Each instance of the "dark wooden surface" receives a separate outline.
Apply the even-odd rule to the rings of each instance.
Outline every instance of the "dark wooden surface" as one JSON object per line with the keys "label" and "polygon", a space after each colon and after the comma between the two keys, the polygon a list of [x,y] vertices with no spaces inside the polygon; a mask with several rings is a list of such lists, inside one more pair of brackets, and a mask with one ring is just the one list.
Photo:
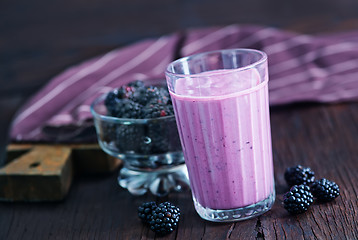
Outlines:
{"label": "dark wooden surface", "polygon": [[[155,37],[191,27],[199,27],[237,23],[248,23],[266,25],[311,34],[358,29],[358,1],[348,0],[289,1],[285,0],[219,1],[132,0],[128,1],[101,0],[81,1],[77,0],[47,1],[2,0],[0,4],[0,111],[0,147],[4,148],[11,118],[24,101],[51,78],[69,66],[117,47],[148,37]],[[277,199],[273,209],[260,217],[242,222],[223,224],[212,223],[202,220],[195,212],[189,192],[171,194],[166,198],[181,208],[182,216],[178,230],[164,239],[358,239],[358,202],[357,198],[358,186],[358,159],[358,103],[328,105],[304,104],[272,109],[272,132]],[[157,239],[155,235],[136,218],[136,209],[143,201],[154,200],[153,196],[134,197],[117,185],[115,174],[102,176],[77,176],[66,200],[55,203],[0,203],[0,239]],[[282,176],[285,168],[298,163],[311,166],[319,176],[332,179],[340,185],[342,195],[331,203],[315,205],[306,213],[298,216],[290,216],[281,206],[282,194],[287,190]]]}

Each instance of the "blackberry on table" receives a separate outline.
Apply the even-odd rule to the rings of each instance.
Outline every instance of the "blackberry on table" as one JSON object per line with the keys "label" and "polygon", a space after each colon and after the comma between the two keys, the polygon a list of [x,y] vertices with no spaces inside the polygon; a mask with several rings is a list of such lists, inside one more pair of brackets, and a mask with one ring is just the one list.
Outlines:
{"label": "blackberry on table", "polygon": [[180,216],[180,212],[179,208],[173,205],[169,202],[163,202],[165,203],[160,203],[152,212],[151,219],[149,224],[150,224],[151,231],[152,230],[159,235],[165,235],[170,233],[174,231],[178,224]]}
{"label": "blackberry on table", "polygon": [[313,202],[313,196],[311,192],[310,191],[310,187],[302,184],[303,185],[295,185],[291,187],[290,191],[284,194],[284,207],[289,213],[293,214],[297,214],[301,213],[306,212],[308,208]]}
{"label": "blackberry on table", "polygon": [[298,165],[293,167],[287,168],[284,174],[284,177],[287,183],[290,187],[294,185],[306,184],[309,185],[314,182],[315,178],[314,173],[309,167],[304,167],[300,165]]}
{"label": "blackberry on table", "polygon": [[138,207],[138,216],[142,221],[143,223],[148,224],[149,224],[150,220],[151,220],[152,212],[156,207],[157,209],[157,204],[154,202],[147,202]]}
{"label": "blackberry on table", "polygon": [[331,201],[340,195],[340,192],[339,187],[335,182],[327,180],[328,179],[323,178],[319,180],[317,180],[313,183],[311,187],[312,193],[315,198],[320,201],[325,202]]}

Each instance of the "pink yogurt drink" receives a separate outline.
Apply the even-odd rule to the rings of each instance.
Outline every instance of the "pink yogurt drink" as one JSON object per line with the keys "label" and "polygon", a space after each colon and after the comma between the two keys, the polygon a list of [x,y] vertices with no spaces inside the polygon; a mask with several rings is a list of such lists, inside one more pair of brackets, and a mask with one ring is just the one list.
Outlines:
{"label": "pink yogurt drink", "polygon": [[[275,198],[268,98],[268,80],[266,54],[258,51],[241,49],[223,51],[237,51],[242,58],[248,54],[253,54],[247,64],[235,68],[217,69],[212,67],[207,70],[193,73],[181,73],[174,81],[170,81],[173,77],[167,71],[168,84],[176,116],[177,124],[189,177],[195,207],[200,216],[210,221],[232,221],[250,218],[267,211],[271,208]],[[214,58],[212,55],[225,59],[224,53],[220,51],[210,53],[208,59]],[[187,62],[193,59],[193,64],[199,61],[195,58],[204,58],[205,53],[187,58]],[[232,52],[226,58],[232,59]],[[186,67],[188,72],[189,62]]]}

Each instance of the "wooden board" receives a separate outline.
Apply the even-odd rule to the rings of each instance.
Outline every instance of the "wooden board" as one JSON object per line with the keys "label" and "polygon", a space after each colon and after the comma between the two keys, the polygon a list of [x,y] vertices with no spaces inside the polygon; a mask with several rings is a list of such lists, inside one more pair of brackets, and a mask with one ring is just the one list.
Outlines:
{"label": "wooden board", "polygon": [[121,163],[119,159],[111,157],[102,151],[97,144],[63,145],[42,145],[18,144],[8,146],[7,164],[0,170],[0,200],[7,201],[55,201],[62,200],[67,194],[72,183],[73,177],[77,174],[103,174],[111,172],[118,168]]}

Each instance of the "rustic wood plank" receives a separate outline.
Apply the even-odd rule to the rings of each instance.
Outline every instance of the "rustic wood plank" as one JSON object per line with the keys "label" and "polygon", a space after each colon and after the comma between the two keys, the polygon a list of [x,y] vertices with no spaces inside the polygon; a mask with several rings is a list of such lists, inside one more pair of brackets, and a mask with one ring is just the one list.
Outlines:
{"label": "rustic wood plank", "polygon": [[72,182],[73,172],[73,168],[71,158],[71,149],[67,147],[61,147],[57,146],[51,147],[38,146],[33,148],[27,153],[8,164],[4,167],[0,169],[0,200],[17,201],[52,201],[61,200],[66,196]]}
{"label": "rustic wood plank", "polygon": [[6,148],[6,159],[5,163],[8,163],[17,158],[32,150],[34,146],[33,144],[9,144]]}
{"label": "rustic wood plank", "polygon": [[52,201],[61,200],[66,196],[72,181],[73,174],[107,174],[117,169],[121,165],[122,161],[118,159],[111,157],[102,151],[98,144],[82,144],[60,145],[19,144],[12,144],[8,146],[8,164],[0,169],[0,200],[7,201]]}
{"label": "rustic wood plank", "polygon": [[48,146],[49,147],[58,146],[67,147],[71,149],[72,159],[74,162],[76,173],[81,174],[104,174],[116,170],[122,164],[121,160],[110,156],[101,149],[97,143],[90,144],[46,144],[10,144],[7,148],[7,163],[14,159],[21,156],[35,147],[40,146],[44,147]]}

